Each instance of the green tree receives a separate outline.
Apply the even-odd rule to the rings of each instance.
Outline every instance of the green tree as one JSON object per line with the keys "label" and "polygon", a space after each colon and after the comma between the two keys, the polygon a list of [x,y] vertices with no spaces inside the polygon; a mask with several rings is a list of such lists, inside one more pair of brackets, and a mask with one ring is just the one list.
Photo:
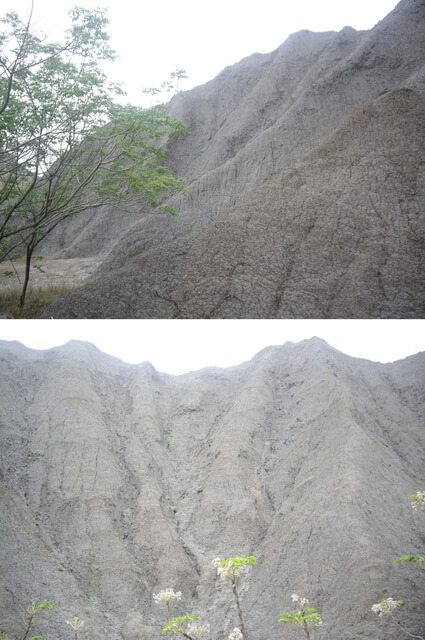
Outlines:
{"label": "green tree", "polygon": [[[181,121],[171,118],[162,105],[147,109],[117,103],[117,97],[124,94],[119,85],[109,82],[100,65],[115,58],[115,52],[109,47],[108,22],[104,10],[75,8],[70,13],[71,25],[62,43],[50,42],[33,31],[30,17],[25,24],[16,13],[10,12],[1,21],[3,27],[0,42],[0,260],[11,259],[16,251],[25,252],[26,267],[20,303],[24,305],[32,258],[36,247],[60,222],[85,210],[125,201],[137,193],[155,207],[159,206],[162,194],[172,190],[185,192],[185,187],[164,164],[167,140],[185,133],[185,127]],[[172,75],[173,79],[184,77],[184,70],[177,70]]]}

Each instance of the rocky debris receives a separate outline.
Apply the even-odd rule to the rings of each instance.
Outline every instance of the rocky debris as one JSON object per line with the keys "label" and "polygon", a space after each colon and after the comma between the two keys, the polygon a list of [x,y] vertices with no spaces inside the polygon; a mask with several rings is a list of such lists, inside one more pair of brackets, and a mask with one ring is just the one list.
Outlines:
{"label": "rocky debris", "polygon": [[[175,206],[180,214],[174,219],[139,206],[141,220],[129,217],[129,226],[112,224],[118,235],[108,233],[109,212],[90,217],[90,232],[103,256],[112,248],[100,269],[77,291],[51,305],[46,316],[77,318],[185,318],[424,317],[424,238],[425,24],[424,0],[401,0],[396,9],[369,31],[357,32],[347,26],[340,32],[315,33],[304,31],[291,35],[274,53],[256,54],[223,71],[216,79],[173,100],[170,111],[188,124],[188,137],[174,140],[169,148],[169,164],[190,188],[189,198],[173,197],[166,202]],[[76,220],[61,233],[67,256],[93,250],[84,239],[88,220]]]}
{"label": "rocky debris", "polygon": [[[15,342],[0,342],[0,416],[1,494],[0,545],[1,625],[10,637],[19,635],[19,615],[30,600],[52,600],[57,606],[48,623],[40,619],[40,630],[47,637],[70,637],[65,620],[76,614],[87,622],[80,637],[128,639],[155,637],[167,619],[165,608],[155,603],[151,595],[169,587],[182,591],[182,603],[173,603],[173,615],[193,612],[212,625],[213,637],[227,636],[237,624],[230,586],[216,578],[212,558],[252,553],[258,560],[239,591],[250,637],[273,640],[281,636],[278,614],[291,609],[290,596],[295,590],[321,612],[325,625],[316,636],[346,640],[377,637],[379,623],[370,606],[389,596],[405,600],[400,618],[411,633],[423,634],[423,578],[417,567],[393,565],[393,559],[404,553],[424,553],[423,514],[413,512],[407,496],[423,487],[425,459],[424,407],[425,375],[424,353],[387,365],[347,357],[318,338],[265,349],[248,362],[228,369],[209,368],[179,376],[158,373],[150,363],[132,366],[102,353],[92,345],[75,341],[47,351],[32,351]],[[400,638],[396,625],[384,628],[387,640]]]}

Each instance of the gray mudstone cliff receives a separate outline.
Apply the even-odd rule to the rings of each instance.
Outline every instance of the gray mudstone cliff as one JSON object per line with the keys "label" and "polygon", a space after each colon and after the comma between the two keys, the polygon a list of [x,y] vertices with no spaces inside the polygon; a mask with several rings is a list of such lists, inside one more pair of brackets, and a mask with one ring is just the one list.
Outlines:
{"label": "gray mudstone cliff", "polygon": [[133,202],[131,215],[111,209],[89,213],[58,229],[44,249],[64,257],[100,255],[103,264],[83,287],[52,305],[46,316],[69,318],[389,318],[415,318],[425,315],[425,246],[425,0],[402,0],[392,12],[369,31],[358,32],[347,26],[340,32],[314,33],[306,30],[292,35],[273,53],[253,55],[224,70],[215,79],[172,100],[171,113],[188,124],[188,137],[172,141],[167,162],[189,188],[189,197],[174,196],[166,201],[178,210],[177,218],[151,211],[142,203]]}
{"label": "gray mudstone cliff", "polygon": [[394,558],[405,553],[424,554],[424,512],[414,512],[407,496],[424,487],[425,451],[425,353],[388,365],[347,357],[318,339],[264,349],[250,361],[228,369],[210,368],[177,376],[158,373],[151,364],[131,365],[104,354],[91,344],[73,341],[64,346],[45,351],[33,351],[16,342],[0,342],[0,495],[1,625],[8,638],[23,637],[19,619],[29,600],[55,602],[55,611],[41,616],[38,631],[46,638],[69,638],[71,631],[64,621],[75,615],[86,621],[79,638],[130,640],[161,638],[160,627],[167,621],[165,606],[154,603],[153,594],[168,587],[182,591],[182,602],[173,604],[174,616],[192,612],[211,624],[211,638],[224,638],[238,623],[229,584],[217,579],[211,559],[253,553],[259,562],[241,582],[240,596],[250,639],[300,638],[300,631],[277,624],[279,614],[292,610],[291,594],[296,591],[321,612],[324,624],[316,637],[337,640],[400,639],[400,629],[379,621],[370,606],[390,596],[406,601],[398,618],[412,634],[425,635],[423,571],[415,566],[393,565]]}

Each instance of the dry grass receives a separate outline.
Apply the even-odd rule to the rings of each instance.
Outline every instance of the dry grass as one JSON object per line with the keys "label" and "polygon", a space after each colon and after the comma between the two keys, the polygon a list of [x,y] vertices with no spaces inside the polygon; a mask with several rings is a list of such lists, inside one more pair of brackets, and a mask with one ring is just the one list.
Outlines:
{"label": "dry grass", "polygon": [[3,290],[0,294],[0,315],[10,316],[16,319],[34,319],[39,318],[41,313],[55,300],[77,289],[82,283],[60,283],[46,287],[30,286],[27,292],[24,309],[19,309],[20,289]]}
{"label": "dry grass", "polygon": [[87,258],[59,259],[49,256],[45,256],[42,261],[34,259],[33,264],[38,265],[42,268],[32,267],[28,290],[24,309],[20,310],[19,301],[24,275],[25,264],[24,260],[17,260],[11,265],[6,262],[0,264],[0,315],[15,318],[38,318],[47,306],[57,299],[79,288],[90,275],[94,272],[101,262],[99,258]]}

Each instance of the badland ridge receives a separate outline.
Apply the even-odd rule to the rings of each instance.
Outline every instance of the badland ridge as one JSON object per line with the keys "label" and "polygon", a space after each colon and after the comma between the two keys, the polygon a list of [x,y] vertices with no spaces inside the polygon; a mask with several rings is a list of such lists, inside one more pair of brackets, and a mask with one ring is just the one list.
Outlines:
{"label": "badland ridge", "polygon": [[347,26],[339,32],[314,33],[306,30],[291,35],[279,48],[268,54],[255,54],[222,71],[216,78],[173,99],[169,111],[188,125],[188,137],[171,141],[167,162],[189,188],[189,197],[173,196],[164,203],[175,207],[179,215],[160,214],[135,201],[131,216],[113,208],[90,213],[61,228],[45,249],[61,257],[100,256],[103,263],[82,288],[53,304],[46,316],[74,318],[416,318],[424,315],[425,159],[425,0],[401,0],[395,9],[371,30],[358,32]]}
{"label": "badland ridge", "polygon": [[170,587],[182,591],[182,602],[173,604],[173,615],[192,613],[211,624],[212,638],[225,638],[238,623],[230,585],[217,578],[211,559],[247,554],[256,556],[258,564],[241,580],[240,595],[249,637],[264,640],[298,637],[299,629],[283,629],[276,621],[281,612],[292,610],[291,593],[303,595],[321,613],[324,625],[316,637],[343,640],[401,637],[397,625],[380,625],[370,606],[390,596],[406,601],[397,617],[412,634],[425,635],[423,571],[413,565],[393,565],[396,556],[424,553],[424,514],[413,510],[407,496],[423,488],[425,461],[425,353],[387,364],[348,357],[318,338],[266,348],[248,362],[225,369],[212,367],[178,376],[159,373],[150,362],[132,366],[105,354],[89,343],[75,341],[46,351],[33,351],[16,342],[0,341],[0,485],[1,627],[9,638],[22,638],[20,617],[29,601],[53,601],[57,607],[35,631],[47,638],[68,638],[71,631],[64,621],[76,615],[86,621],[79,637],[97,640],[106,636],[122,640],[161,637],[160,628],[167,620],[167,611],[153,601],[153,594]]}

